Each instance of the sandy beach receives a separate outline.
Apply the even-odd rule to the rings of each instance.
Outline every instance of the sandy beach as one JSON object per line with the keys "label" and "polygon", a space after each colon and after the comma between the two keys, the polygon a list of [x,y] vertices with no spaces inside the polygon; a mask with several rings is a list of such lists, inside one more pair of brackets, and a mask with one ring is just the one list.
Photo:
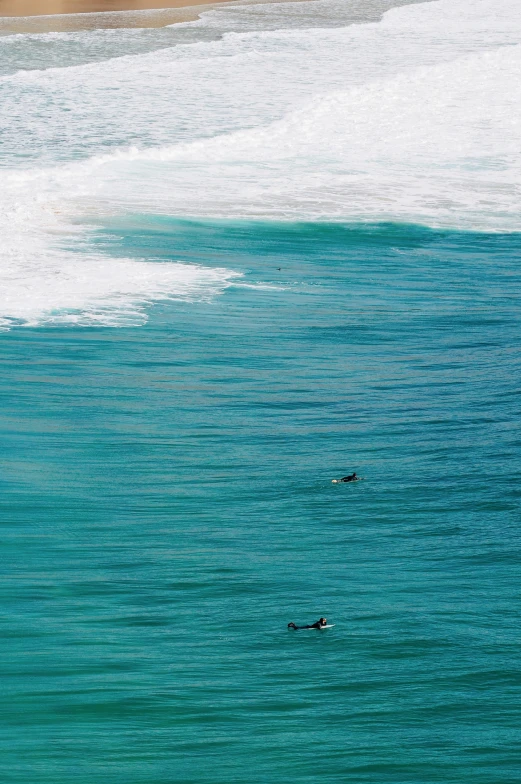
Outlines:
{"label": "sandy beach", "polygon": [[166,0],[0,0],[0,16],[7,16],[12,17],[88,13],[149,10],[154,9],[176,8],[206,4],[206,0]]}
{"label": "sandy beach", "polygon": [[47,32],[102,28],[139,27],[159,27],[177,22],[196,20],[202,10],[208,10],[223,3],[209,3],[205,0],[0,0],[0,31],[11,32]]}

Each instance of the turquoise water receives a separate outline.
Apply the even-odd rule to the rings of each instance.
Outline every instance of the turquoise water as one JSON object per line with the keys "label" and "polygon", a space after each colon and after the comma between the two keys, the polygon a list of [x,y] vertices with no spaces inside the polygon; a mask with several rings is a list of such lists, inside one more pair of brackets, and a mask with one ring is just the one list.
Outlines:
{"label": "turquoise water", "polygon": [[[519,410],[521,283],[519,235],[442,231],[411,225],[189,221],[131,215],[102,221],[83,241],[105,257],[194,262],[243,272],[217,297],[151,305],[143,327],[22,327],[0,334],[3,371],[0,380],[2,563],[3,783],[216,784],[220,782],[462,782],[505,784],[518,780],[520,767],[519,572]],[[336,626],[324,632],[289,632],[287,622],[308,623],[322,615]],[[355,470],[367,480],[354,485],[333,485],[330,479]]]}
{"label": "turquoise water", "polygon": [[[0,35],[0,101],[5,121],[0,141],[0,512],[2,556],[0,615],[2,680],[1,784],[518,784],[521,769],[520,570],[520,237],[521,17],[516,0],[311,0],[307,2],[219,7],[192,23],[160,28]],[[333,627],[323,632],[287,630],[325,615]],[[349,486],[330,482],[354,470],[366,480]]]}

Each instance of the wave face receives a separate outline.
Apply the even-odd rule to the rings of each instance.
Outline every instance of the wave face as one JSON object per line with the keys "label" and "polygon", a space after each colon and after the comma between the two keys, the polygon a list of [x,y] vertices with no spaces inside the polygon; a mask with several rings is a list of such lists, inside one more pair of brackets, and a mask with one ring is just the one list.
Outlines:
{"label": "wave face", "polygon": [[60,322],[105,324],[141,323],[147,302],[163,298],[196,298],[212,296],[233,280],[234,270],[134,259],[114,259],[89,247],[84,226],[100,225],[113,216],[148,214],[203,218],[343,221],[394,221],[471,230],[512,231],[520,230],[521,20],[514,0],[443,0],[388,9],[390,3],[348,5],[335,0],[313,3],[231,8],[204,14],[200,21],[165,30],[104,31],[1,37],[0,52],[4,62],[0,90],[6,124],[1,149],[0,229],[5,242],[0,271],[0,316],[2,325]]}

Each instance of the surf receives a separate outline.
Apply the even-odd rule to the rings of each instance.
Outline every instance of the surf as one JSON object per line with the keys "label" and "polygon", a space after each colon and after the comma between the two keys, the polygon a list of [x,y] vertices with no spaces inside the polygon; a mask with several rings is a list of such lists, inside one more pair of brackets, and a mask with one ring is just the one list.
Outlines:
{"label": "surf", "polygon": [[[474,231],[516,231],[521,228],[518,184],[521,172],[517,129],[521,123],[521,23],[511,0],[440,1],[391,9],[378,21],[343,27],[224,30],[221,37],[115,57],[109,47],[106,61],[67,65],[67,54],[50,68],[6,74],[0,81],[0,94],[10,121],[2,146],[0,222],[5,249],[0,271],[2,325],[47,323],[56,319],[78,324],[144,323],[149,304],[162,298],[216,297],[241,272],[232,266],[220,268],[160,264],[148,256],[127,260],[98,255],[88,244],[86,226],[103,225],[108,218],[128,215],[184,217],[198,219],[341,223],[392,222]],[[335,2],[324,0],[322,13],[334,20]],[[75,46],[92,36],[102,42],[98,33],[72,37]],[[58,47],[70,40],[65,34],[46,44]]]}

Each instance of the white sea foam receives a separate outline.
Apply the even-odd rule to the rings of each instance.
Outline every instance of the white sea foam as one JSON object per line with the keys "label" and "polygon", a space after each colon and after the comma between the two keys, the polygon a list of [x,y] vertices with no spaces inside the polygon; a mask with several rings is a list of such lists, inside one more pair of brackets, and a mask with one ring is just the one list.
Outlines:
{"label": "white sea foam", "polygon": [[[462,228],[521,230],[520,214],[521,45],[460,58],[456,61],[327,95],[264,128],[249,130],[173,148],[128,154],[129,171],[149,167],[154,189],[141,190],[140,199],[152,211],[219,216],[235,216],[338,220],[400,220]],[[128,163],[109,163],[124,170]],[[112,193],[107,204],[116,198]]]}
{"label": "white sea foam", "polygon": [[[86,251],[78,222],[102,223],[107,215],[145,212],[194,217],[413,221],[431,225],[497,230],[520,230],[521,20],[515,0],[442,0],[393,9],[380,22],[341,28],[301,29],[226,33],[225,38],[78,66],[57,68],[12,74],[0,80],[0,93],[9,121],[5,134],[0,213],[3,247],[0,269],[0,313],[5,323],[63,319],[81,323],[134,323],[144,317],[144,304],[157,298],[211,296],[232,280],[230,271],[143,260],[120,260]],[[331,24],[339,0],[323,0],[322,15],[329,7]],[[64,251],[65,243],[77,243],[78,253]]]}
{"label": "white sea foam", "polygon": [[146,306],[155,301],[169,299],[186,300],[207,299],[221,292],[237,275],[231,270],[141,259],[112,258],[90,252],[66,252],[62,246],[80,240],[81,231],[70,224],[74,217],[71,210],[64,212],[67,202],[75,190],[81,192],[82,177],[78,167],[70,166],[61,171],[9,173],[3,180],[4,188],[0,197],[0,230],[3,236],[0,275],[0,328],[8,328],[17,324],[32,325],[58,323],[89,325],[138,325],[146,320]]}

